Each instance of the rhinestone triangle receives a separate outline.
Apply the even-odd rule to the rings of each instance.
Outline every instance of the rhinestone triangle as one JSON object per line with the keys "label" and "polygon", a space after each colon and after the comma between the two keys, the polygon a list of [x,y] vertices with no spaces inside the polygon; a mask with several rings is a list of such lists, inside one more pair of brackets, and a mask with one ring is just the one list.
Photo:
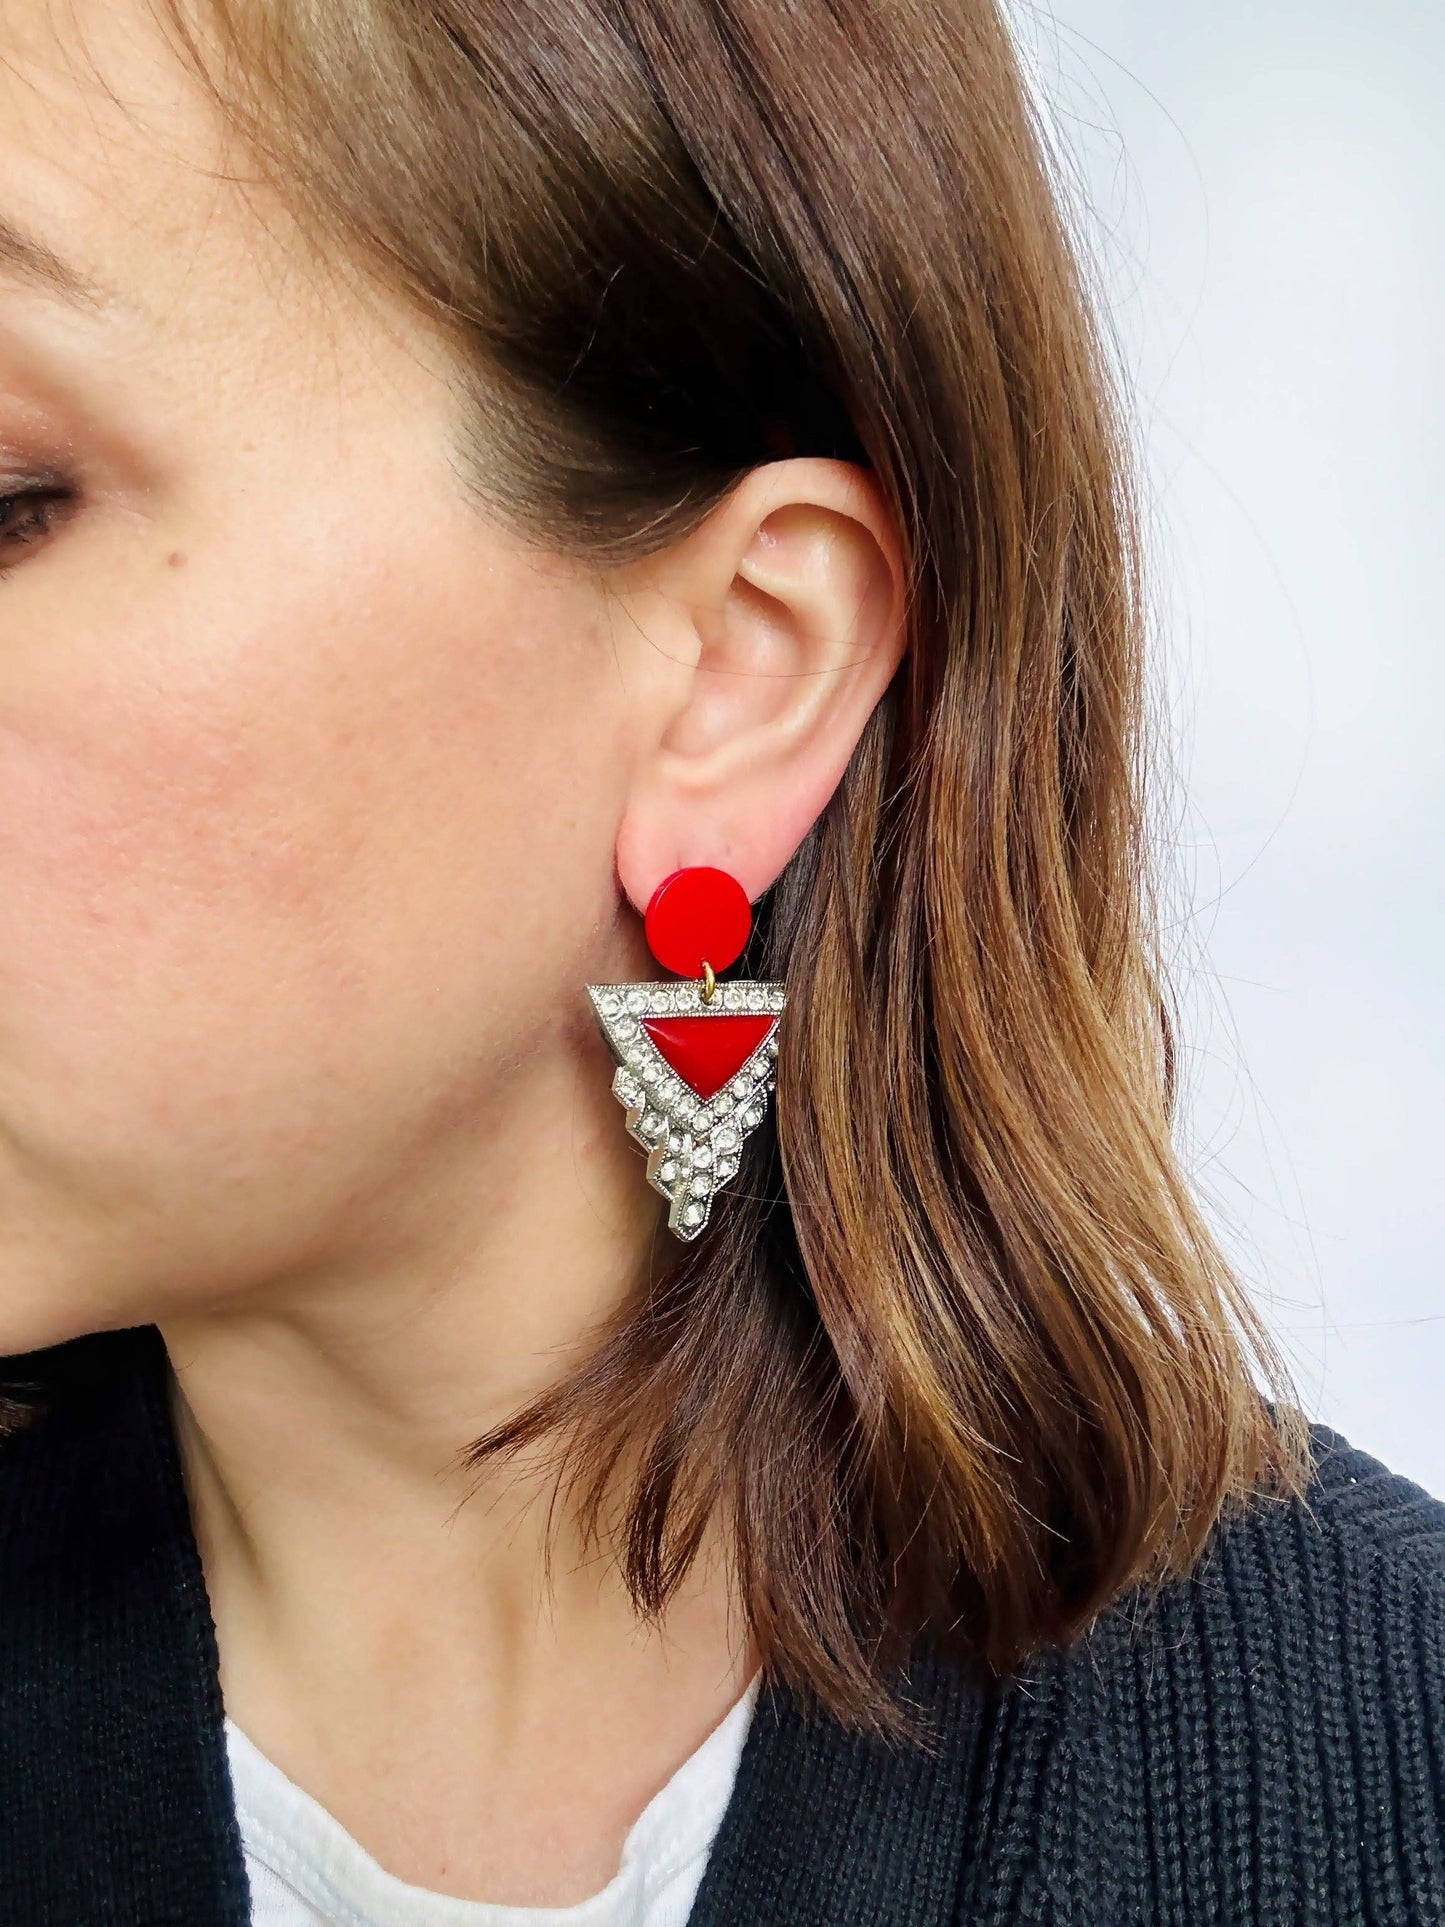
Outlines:
{"label": "rhinestone triangle", "polygon": [[[669,1228],[686,1241],[697,1237],[707,1225],[714,1195],[737,1173],[745,1140],[763,1121],[776,1073],[777,1025],[787,999],[781,983],[718,983],[712,1004],[704,1005],[699,984],[684,982],[587,986],[600,1030],[617,1064],[612,1090],[627,1111],[627,1130],[648,1151],[647,1178],[669,1201]],[[712,1045],[718,1067],[730,1056],[734,1060],[705,1093],[683,1075],[674,1041],[670,1055],[660,1044],[676,1038],[679,1019],[698,1026],[717,1026],[729,1045]],[[748,1033],[728,1022],[741,1017],[751,1025],[751,1046],[742,1048]]]}

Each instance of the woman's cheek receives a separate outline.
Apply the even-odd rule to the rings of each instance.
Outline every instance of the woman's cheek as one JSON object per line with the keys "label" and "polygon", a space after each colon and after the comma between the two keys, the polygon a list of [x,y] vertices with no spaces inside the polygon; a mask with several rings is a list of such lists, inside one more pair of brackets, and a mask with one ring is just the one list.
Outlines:
{"label": "woman's cheek", "polygon": [[487,553],[470,519],[453,550],[339,572],[323,547],[249,588],[240,569],[223,585],[198,562],[188,573],[186,604],[138,611],[89,651],[73,645],[45,688],[0,696],[0,1125],[48,1124],[82,1144],[128,1142],[134,1154],[177,1133],[235,1151],[246,1128],[304,1145],[345,1127],[347,1107],[379,1106],[536,1028],[582,980],[584,945],[610,901],[618,713],[608,651],[585,601],[567,584]]}

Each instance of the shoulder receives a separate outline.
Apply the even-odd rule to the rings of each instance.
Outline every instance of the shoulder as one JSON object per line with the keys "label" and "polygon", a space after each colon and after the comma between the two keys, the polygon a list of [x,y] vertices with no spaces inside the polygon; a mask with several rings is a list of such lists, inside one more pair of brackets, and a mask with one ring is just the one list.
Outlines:
{"label": "shoulder", "polygon": [[789,1700],[761,1705],[697,1918],[702,1927],[740,1919],[839,1920],[977,1927],[1024,1919],[1046,1927],[1305,1927],[1411,1927],[1445,1918],[1445,1506],[1330,1431],[1315,1429],[1308,1489],[1292,1500],[1260,1497],[1218,1526],[1190,1575],[1122,1599],[1070,1647],[1042,1655],[1007,1679],[988,1679],[970,1656],[929,1641],[909,1670],[908,1695],[933,1728],[928,1750],[892,1749],[803,1715]]}
{"label": "shoulder", "polygon": [[1286,1500],[1262,1494],[1218,1525],[1194,1573],[1159,1596],[1160,1610],[1177,1626],[1192,1625],[1202,1639],[1214,1632],[1250,1642],[1268,1636],[1269,1649],[1284,1668],[1301,1645],[1327,1647],[1339,1672],[1385,1664],[1416,1673],[1421,1692],[1437,1693],[1445,1683],[1445,1655],[1437,1640],[1445,1625],[1445,1504],[1324,1425],[1310,1429],[1312,1475],[1303,1494]]}
{"label": "shoulder", "polygon": [[1329,1428],[1310,1428],[1312,1473],[1304,1492],[1288,1499],[1262,1494],[1219,1522],[1193,1572],[1153,1592],[1131,1595],[1105,1615],[1066,1663],[1206,1673],[1217,1688],[1238,1685],[1259,1717],[1308,1720],[1350,1697],[1356,1725],[1387,1717],[1397,1725],[1439,1719],[1445,1709],[1445,1505]]}
{"label": "shoulder", "polygon": [[1000,1697],[1052,1732],[1038,1755],[1061,1803],[1076,1819],[1075,1859],[1116,1902],[1116,1919],[1133,1919],[1139,1895],[1165,1880],[1177,1901],[1162,1917],[1268,1923],[1313,1918],[1372,1925],[1445,1917],[1445,1505],[1327,1428],[1313,1427],[1311,1481],[1295,1499],[1259,1497],[1217,1526],[1194,1572],[1151,1593],[1130,1594],[1073,1647],[1028,1669]]}
{"label": "shoulder", "polygon": [[1318,1530],[1353,1556],[1380,1562],[1399,1576],[1438,1595],[1445,1582],[1445,1503],[1411,1480],[1396,1473],[1328,1428],[1315,1426],[1311,1433],[1315,1456],[1315,1474],[1305,1507]]}
{"label": "shoulder", "polygon": [[1256,1530],[1268,1530],[1272,1511],[1287,1517],[1296,1507],[1308,1531],[1316,1533],[1343,1552],[1370,1560],[1381,1557],[1402,1575],[1437,1583],[1445,1579],[1445,1504],[1323,1424],[1310,1427],[1313,1475],[1304,1496],[1293,1506],[1261,1499],[1244,1516]]}

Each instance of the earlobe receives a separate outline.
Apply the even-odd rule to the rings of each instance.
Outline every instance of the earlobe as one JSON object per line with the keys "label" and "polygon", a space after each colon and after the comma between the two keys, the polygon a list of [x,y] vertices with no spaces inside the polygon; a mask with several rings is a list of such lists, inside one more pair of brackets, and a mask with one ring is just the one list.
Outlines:
{"label": "earlobe", "polygon": [[629,899],[640,911],[665,874],[694,865],[713,865],[736,876],[752,899],[772,884],[829,800],[904,651],[906,622],[902,556],[881,492],[871,475],[847,464],[804,458],[753,471],[699,529],[627,589],[632,618],[645,633],[649,613],[665,609],[673,644],[667,655],[669,688],[640,752],[617,838],[617,873]]}

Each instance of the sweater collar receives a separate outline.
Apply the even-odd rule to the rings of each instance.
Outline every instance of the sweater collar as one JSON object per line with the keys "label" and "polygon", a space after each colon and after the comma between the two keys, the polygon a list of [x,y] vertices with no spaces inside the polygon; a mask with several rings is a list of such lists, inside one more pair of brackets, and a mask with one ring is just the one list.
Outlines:
{"label": "sweater collar", "polygon": [[942,1927],[958,1918],[983,1724],[984,1694],[952,1663],[925,1649],[912,1662],[906,1696],[925,1712],[935,1737],[931,1753],[847,1732],[825,1713],[806,1713],[785,1689],[763,1689],[728,1805],[688,1924],[693,1927]]}
{"label": "sweater collar", "polygon": [[0,1454],[0,1564],[5,1580],[0,1608],[0,1807],[5,1813],[2,1886],[8,1915],[38,1927],[104,1920],[247,1927],[249,1900],[225,1754],[215,1633],[187,1507],[166,1395],[168,1362],[154,1326],[56,1347],[34,1378],[47,1389],[49,1410]]}

